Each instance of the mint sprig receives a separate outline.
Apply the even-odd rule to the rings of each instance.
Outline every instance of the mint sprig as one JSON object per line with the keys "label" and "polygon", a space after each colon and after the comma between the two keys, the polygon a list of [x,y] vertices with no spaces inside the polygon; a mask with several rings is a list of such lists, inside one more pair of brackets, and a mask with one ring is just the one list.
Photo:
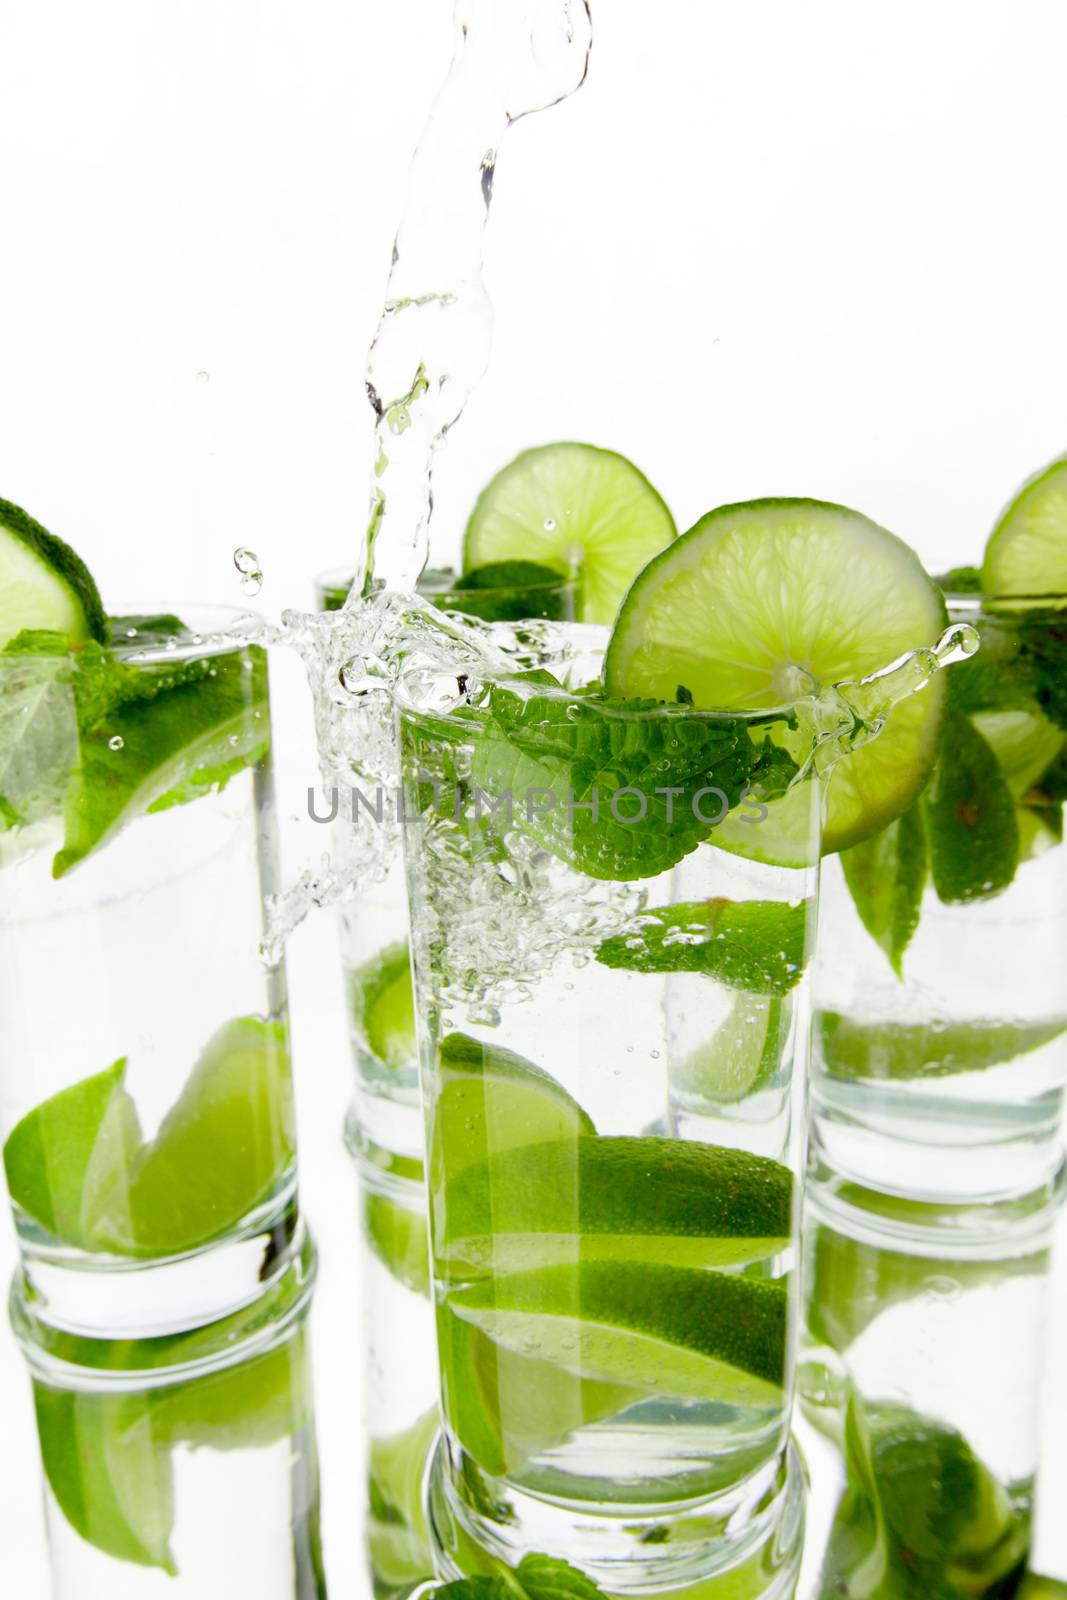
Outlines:
{"label": "mint sprig", "polygon": [[736,902],[716,897],[704,902],[680,903],[642,913],[630,931],[606,939],[597,950],[597,960],[610,968],[649,973],[700,972],[734,988],[762,995],[783,995],[796,986],[804,970],[808,903],[790,904],[771,901]]}
{"label": "mint sprig", "polygon": [[764,724],[676,709],[670,713],[658,703],[536,692],[541,683],[519,687],[496,685],[490,691],[487,718],[475,742],[470,782],[494,801],[510,795],[514,825],[533,836],[545,849],[591,878],[629,882],[660,874],[713,834],[714,822],[754,790],[767,799],[783,793],[798,768],[786,750],[773,743]]}
{"label": "mint sprig", "polygon": [[1005,889],[1013,881],[1019,861],[1020,844],[1015,802],[992,749],[968,717],[950,711],[945,720],[941,757],[923,799],[933,881],[941,901],[951,904],[967,903],[988,897]]}
{"label": "mint sprig", "polygon": [[515,1569],[501,1569],[497,1574],[466,1577],[434,1588],[430,1593],[434,1600],[603,1600],[603,1591],[589,1576],[563,1559],[532,1553],[524,1557]]}
{"label": "mint sprig", "polygon": [[918,802],[881,832],[840,854],[846,883],[864,927],[886,953],[897,978],[903,977],[903,957],[918,926],[922,899],[929,874],[929,856],[922,805]]}

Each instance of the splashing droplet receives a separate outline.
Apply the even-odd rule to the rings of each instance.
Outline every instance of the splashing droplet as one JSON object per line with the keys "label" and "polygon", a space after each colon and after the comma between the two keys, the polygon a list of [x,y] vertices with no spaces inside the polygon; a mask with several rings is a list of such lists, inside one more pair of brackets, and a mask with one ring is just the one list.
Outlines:
{"label": "splashing droplet", "polygon": [[257,595],[261,590],[263,582],[263,575],[256,552],[244,547],[239,547],[233,554],[234,565],[242,576],[241,587],[243,593],[250,597]]}

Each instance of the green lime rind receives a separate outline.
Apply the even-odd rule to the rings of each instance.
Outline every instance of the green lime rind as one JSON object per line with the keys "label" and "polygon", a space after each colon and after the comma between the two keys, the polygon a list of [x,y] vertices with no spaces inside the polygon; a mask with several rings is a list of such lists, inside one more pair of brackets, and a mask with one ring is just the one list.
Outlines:
{"label": "green lime rind", "polygon": [[786,995],[804,975],[809,903],[792,904],[772,901],[733,901],[716,897],[706,901],[675,904],[641,913],[630,931],[610,937],[599,946],[595,958],[607,967],[645,973],[700,972],[730,987],[761,995]]}
{"label": "green lime rind", "polygon": [[82,558],[17,505],[0,498],[0,648],[25,629],[53,629],[63,634],[68,642],[76,644],[91,639],[107,643],[108,627],[99,591]]}
{"label": "green lime rind", "polygon": [[1067,1018],[1031,1023],[933,1021],[913,1024],[862,1022],[834,1012],[822,1012],[816,1025],[822,1068],[839,1077],[867,1080],[906,1081],[930,1077],[944,1077],[979,1071],[1019,1059],[1062,1035],[1067,1028]]}
{"label": "green lime rind", "polygon": [[408,942],[400,939],[376,953],[372,959],[347,974],[350,1019],[354,1031],[379,1062],[391,1073],[413,1068],[417,1060],[414,1004]]}
{"label": "green lime rind", "polygon": [[133,1256],[175,1255],[197,1248],[230,1229],[270,1195],[290,1168],[296,1147],[287,1028],[284,1023],[243,1016],[223,1025],[206,1045],[179,1098],[164,1117],[154,1141],[143,1147],[117,1182],[99,1187],[86,1201],[86,1229],[96,1248]]}
{"label": "green lime rind", "polygon": [[579,1137],[597,1131],[587,1113],[556,1079],[515,1051],[456,1032],[446,1035],[439,1047],[432,1126],[431,1195],[440,1194],[443,1181],[454,1182],[467,1167],[519,1146],[547,1141],[568,1147]]}
{"label": "green lime rind", "polygon": [[737,1104],[780,1080],[792,1022],[793,1008],[790,999],[742,992],[733,997],[728,1015],[704,1044],[680,1057],[672,1055],[669,1068],[672,1097],[694,1108]]}
{"label": "green lime rind", "polygon": [[880,832],[840,854],[845,880],[863,925],[886,955],[898,979],[903,977],[903,958],[919,924],[922,900],[929,875],[929,852],[923,808],[916,803]]}
{"label": "green lime rind", "polygon": [[465,572],[488,563],[522,558],[580,578],[579,621],[610,624],[629,586],[648,560],[676,537],[677,529],[665,502],[641,472],[622,455],[584,443],[560,442],[525,450],[497,474],[479,496],[466,528],[463,563]]}
{"label": "green lime rind", "polygon": [[509,1271],[520,1265],[549,1268],[582,1262],[638,1261],[680,1267],[735,1265],[771,1257],[786,1247],[792,1232],[794,1193],[791,1172],[778,1162],[745,1152],[674,1139],[599,1136],[520,1145],[446,1175],[445,1232],[436,1245],[444,1270],[458,1277],[480,1271]]}
{"label": "green lime rind", "polygon": [[[799,499],[769,499],[716,508],[647,565],[628,593],[615,624],[604,667],[608,694],[672,699],[682,685],[699,708],[751,709],[781,707],[823,686],[876,673],[911,649],[931,646],[943,630],[947,616],[944,598],[908,545],[857,512],[830,503]],[[884,732],[840,761],[828,783],[823,853],[848,847],[877,831],[907,808],[922,790],[936,757],[943,686],[937,678],[920,693],[896,707]],[[796,785],[756,827],[729,816],[714,833],[714,843],[744,856],[780,865],[807,865],[812,834],[810,798]],[[807,748],[790,752],[804,760]]]}
{"label": "green lime rind", "polygon": [[589,1262],[496,1276],[450,1291],[448,1309],[486,1334],[496,1345],[543,1359],[580,1377],[654,1392],[666,1398],[692,1399],[755,1407],[780,1406],[785,1375],[788,1291],[781,1282],[636,1262]]}
{"label": "green lime rind", "polygon": [[436,1409],[428,1412],[400,1434],[370,1439],[369,1453],[367,1544],[375,1596],[406,1595],[419,1583],[433,1578],[433,1556],[423,1500],[423,1485],[430,1454],[439,1432],[440,1419]]}
{"label": "green lime rind", "polygon": [[15,1127],[4,1144],[3,1157],[9,1193],[14,1203],[54,1239],[72,1247],[92,1249],[93,1234],[86,1216],[87,1197],[121,1183],[143,1140],[134,1104],[125,1087],[126,1059],[121,1059],[109,1068],[62,1091],[29,1112]]}
{"label": "green lime rind", "polygon": [[1029,479],[1001,515],[987,543],[982,568],[982,586],[987,594],[1005,596],[1042,596],[1067,594],[1067,456],[1058,458]]}

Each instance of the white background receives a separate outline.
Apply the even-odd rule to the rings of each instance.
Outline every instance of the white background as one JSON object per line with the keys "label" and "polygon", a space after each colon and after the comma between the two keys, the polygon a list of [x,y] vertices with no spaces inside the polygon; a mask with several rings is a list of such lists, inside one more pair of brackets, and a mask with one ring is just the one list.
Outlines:
{"label": "white background", "polygon": [[[499,165],[487,264],[498,320],[494,365],[440,462],[437,552],[451,554],[476,489],[517,448],[555,436],[588,438],[631,454],[667,496],[682,527],[715,503],[762,494],[812,494],[856,505],[916,544],[933,567],[978,556],[997,510],[1021,478],[1065,447],[1067,10],[1058,0],[750,0],[601,0],[590,83],[571,103],[513,129]],[[262,608],[310,604],[313,573],[349,559],[365,515],[371,438],[361,367],[379,309],[410,151],[452,45],[449,0],[92,0],[0,0],[0,488],[85,554],[109,602],[240,601],[230,552],[241,543],[258,551],[266,576]],[[353,1197],[337,1135],[348,1086],[330,928],[324,918],[293,945],[307,1204],[328,1264],[316,1317],[330,1571],[335,1594],[363,1593],[351,1516],[358,1365]],[[45,1594],[28,1396],[10,1340],[0,1332],[0,1570],[11,1593]],[[1056,1372],[1049,1390],[1047,1505],[1067,1497],[1067,1399]],[[1040,1530],[1043,1564],[1067,1574],[1067,1529],[1051,1514]],[[300,722],[299,690],[290,671],[280,694],[284,728]],[[307,753],[290,743],[283,760],[295,795]]]}

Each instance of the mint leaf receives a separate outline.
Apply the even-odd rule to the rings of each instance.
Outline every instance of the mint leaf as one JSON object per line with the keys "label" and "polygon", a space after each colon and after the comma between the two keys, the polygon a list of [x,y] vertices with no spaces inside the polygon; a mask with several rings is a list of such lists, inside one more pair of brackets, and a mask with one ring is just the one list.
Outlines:
{"label": "mint leaf", "polygon": [[1067,729],[1067,612],[1059,611],[1037,616],[1029,615],[1020,631],[1024,650],[1032,672],[1037,700],[1048,717],[1060,728]]}
{"label": "mint leaf", "polygon": [[839,854],[846,882],[862,924],[886,954],[897,977],[902,978],[903,957],[919,924],[922,899],[929,872],[928,851],[922,809],[917,803],[882,831]]}
{"label": "mint leaf", "polygon": [[78,758],[78,731],[75,704],[66,657],[28,651],[6,660],[0,653],[0,829],[24,827],[57,814]]}
{"label": "mint leaf", "polygon": [[979,595],[982,591],[982,578],[980,568],[966,565],[951,569],[933,580],[947,594],[970,594]]}
{"label": "mint leaf", "polygon": [[590,877],[626,882],[660,874],[710,836],[714,823],[756,788],[768,797],[782,793],[798,769],[788,753],[770,740],[764,723],[681,712],[644,718],[633,713],[660,708],[652,701],[618,701],[537,692],[497,685],[490,690],[489,715],[476,739],[470,781],[496,804],[510,798],[514,825],[533,836],[548,851]]}
{"label": "mint leaf", "polygon": [[771,901],[734,902],[718,898],[703,902],[681,903],[643,913],[635,920],[632,931],[606,939],[597,950],[597,960],[608,967],[646,973],[701,972],[735,988],[763,995],[783,995],[795,986],[804,972],[808,902],[793,905]]}
{"label": "mint leaf", "polygon": [[558,571],[538,563],[521,560],[491,562],[457,577],[447,593],[432,596],[438,607],[474,616],[486,621],[517,621],[529,619],[561,620],[567,613],[566,577]]}
{"label": "mint leaf", "polygon": [[944,903],[968,903],[1000,892],[1013,881],[1019,860],[1020,844],[1015,802],[991,747],[967,717],[950,711],[946,716],[942,736],[942,754],[923,800],[933,880],[938,895]]}
{"label": "mint leaf", "polygon": [[592,1579],[563,1559],[532,1553],[523,1558],[515,1570],[503,1569],[495,1576],[482,1575],[461,1579],[435,1588],[429,1593],[437,1600],[603,1600],[604,1593]]}
{"label": "mint leaf", "polygon": [[255,651],[253,672],[246,672],[243,655],[235,652],[177,665],[174,670],[132,667],[103,654],[80,665],[75,687],[80,726],[78,773],[67,790],[65,806],[66,840],[52,867],[59,878],[138,816],[194,800],[226,783],[231,776],[261,758],[269,744],[265,657]]}
{"label": "mint leaf", "polygon": [[15,1127],[4,1145],[3,1158],[9,1191],[13,1201],[58,1241],[76,1247],[88,1248],[85,1217],[86,1195],[120,1181],[142,1142],[135,1106],[124,1086],[126,1060],[122,1058],[109,1068],[58,1093],[26,1115]]}

